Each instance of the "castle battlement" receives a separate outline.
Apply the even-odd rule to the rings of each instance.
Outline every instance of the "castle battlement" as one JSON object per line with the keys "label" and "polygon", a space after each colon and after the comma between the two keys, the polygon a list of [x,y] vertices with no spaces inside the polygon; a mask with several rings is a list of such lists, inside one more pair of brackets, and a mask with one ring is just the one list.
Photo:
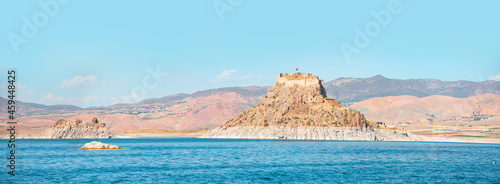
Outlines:
{"label": "castle battlement", "polygon": [[314,75],[307,73],[295,73],[291,74],[285,73],[280,73],[277,77],[277,83],[281,83],[287,85],[293,85],[306,86],[304,87],[318,85],[323,85],[323,79],[318,79],[320,78],[315,75]]}

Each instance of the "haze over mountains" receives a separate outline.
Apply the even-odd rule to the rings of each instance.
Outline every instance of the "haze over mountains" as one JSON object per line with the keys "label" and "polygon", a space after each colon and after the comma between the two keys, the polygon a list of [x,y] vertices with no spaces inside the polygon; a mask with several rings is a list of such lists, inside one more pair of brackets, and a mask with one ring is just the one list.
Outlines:
{"label": "haze over mountains", "polygon": [[488,93],[500,94],[500,82],[491,80],[482,82],[462,81],[443,81],[435,79],[410,79],[406,80],[394,79],[389,79],[379,75],[368,78],[341,78],[331,81],[325,83],[325,88],[330,98],[334,98],[342,103],[347,105],[374,97],[409,95],[419,97],[424,97],[434,95],[439,95],[463,98]]}
{"label": "haze over mountains", "polygon": [[[218,127],[224,122],[255,106],[265,95],[271,87],[250,86],[252,87],[232,87],[213,89],[201,91],[191,94],[178,94],[157,98],[151,98],[135,103],[98,107],[82,108],[70,105],[53,105],[49,106],[33,103],[17,102],[17,115],[30,131],[35,132],[52,125],[56,121],[60,119],[71,119],[78,118],[82,119],[96,117],[106,122],[111,131],[120,132],[133,130],[150,129],[192,130]],[[500,95],[500,81],[473,82],[467,81],[443,81],[432,79],[412,79],[408,80],[390,79],[378,75],[370,78],[341,78],[323,83],[328,97],[336,100],[347,106],[375,97],[382,97],[406,95],[417,97],[425,97],[435,95],[442,95],[433,98],[457,97],[462,98],[491,93]],[[7,101],[0,97],[0,116],[0,120],[5,123],[7,115],[6,105]],[[413,111],[411,112],[423,113],[428,111]],[[419,119],[429,119],[426,115]],[[448,108],[455,108],[452,106],[444,106]],[[494,100],[500,100],[497,98],[490,98]],[[368,112],[367,117],[372,117]]]}
{"label": "haze over mountains", "polygon": [[[410,79],[406,80],[386,78],[380,75],[368,78],[341,78],[324,83],[327,96],[347,105],[374,97],[379,97],[409,95],[419,97],[424,97],[434,95],[438,95],[464,98],[477,95],[491,93],[496,94],[500,94],[500,81],[492,81],[492,80],[480,82],[464,81],[443,81],[435,79]],[[138,106],[156,104],[162,104],[163,107],[171,106],[189,101],[196,98],[206,97],[215,94],[233,92],[240,94],[248,98],[262,98],[264,94],[268,92],[270,86],[252,86],[248,87],[229,87],[199,91],[192,94],[176,94],[158,98],[152,98],[141,101],[137,103],[124,104],[120,104],[104,107],[90,107],[85,109],[72,105],[45,105],[33,103],[18,102],[17,106],[18,110],[18,116],[42,115],[47,114],[67,113],[84,110],[110,110],[127,113],[135,110]],[[4,104],[8,101],[0,97],[0,104]],[[3,114],[7,106],[3,105],[0,108]]]}
{"label": "haze over mountains", "polygon": [[[215,94],[219,94],[231,92],[242,95],[249,100],[250,103],[254,104],[256,100],[259,100],[268,91],[269,87],[263,87],[251,86],[249,87],[232,87],[212,89],[196,92],[192,94],[176,94],[158,98],[151,98],[136,103],[122,104],[117,104],[109,106],[103,106],[84,108],[72,105],[45,105],[34,103],[29,103],[20,101],[16,101],[16,106],[17,110],[16,113],[17,117],[23,117],[35,115],[63,114],[74,113],[89,113],[109,111],[107,114],[115,114],[119,113],[126,114],[133,114],[139,112],[156,112],[160,109],[184,103],[196,99],[210,96]],[[5,104],[0,109],[0,114],[6,114],[7,110],[6,109],[7,100],[0,97],[0,104]],[[7,116],[0,116],[0,120],[5,120]]]}
{"label": "haze over mountains", "polygon": [[465,98],[461,98],[446,96],[436,95],[425,97],[419,97],[406,95],[400,96],[377,97],[355,103],[348,107],[358,110],[367,116],[370,120],[386,122],[394,125],[399,122],[412,123],[431,123],[437,121],[455,121],[466,120],[471,121],[481,119],[496,118],[500,113],[500,95],[496,94],[483,94]]}

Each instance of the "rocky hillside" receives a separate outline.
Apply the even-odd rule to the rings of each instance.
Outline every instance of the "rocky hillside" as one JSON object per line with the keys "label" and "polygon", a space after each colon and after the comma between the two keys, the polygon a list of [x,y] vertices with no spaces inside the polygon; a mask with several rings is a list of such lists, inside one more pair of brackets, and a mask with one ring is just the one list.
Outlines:
{"label": "rocky hillside", "polygon": [[[409,95],[419,97],[423,97],[435,95],[439,95],[463,98],[487,93],[500,94],[500,81],[485,81],[481,82],[461,81],[444,81],[433,79],[413,79],[403,80],[386,78],[380,75],[368,78],[341,78],[330,81],[324,83],[324,87],[329,97],[335,99],[345,105],[350,105],[354,103],[375,97],[379,97]],[[93,107],[83,109],[79,107],[70,105],[45,105],[33,103],[28,103],[17,101],[17,117],[24,117],[36,115],[61,114],[73,113],[84,114],[90,113],[109,114],[132,114],[135,112],[154,112],[161,108],[169,107],[188,102],[194,99],[202,98],[218,94],[222,94],[231,92],[239,94],[248,99],[252,106],[256,104],[269,91],[270,87],[266,86],[250,86],[248,87],[229,87],[199,91],[192,94],[176,94],[158,98],[150,98],[137,103],[123,104],[118,104],[109,106]],[[0,97],[0,120],[6,120],[6,113],[7,101]]]}
{"label": "rocky hillside", "polygon": [[500,95],[494,94],[483,94],[465,98],[460,98],[436,95],[425,97],[407,96],[409,95],[399,96],[379,97],[370,99],[355,103],[348,107],[358,110],[374,121],[387,123],[389,125],[396,125],[401,122],[412,123],[429,123],[441,121],[470,121],[481,122],[478,120],[485,120],[494,117],[500,116]]}
{"label": "rocky hillside", "polygon": [[341,78],[331,81],[325,83],[325,88],[330,97],[349,105],[355,102],[362,101],[370,98],[377,97],[408,95],[419,97],[423,97],[435,95],[439,95],[463,98],[483,94],[493,93],[494,94],[500,94],[500,81],[485,81],[481,82],[463,81],[444,81],[433,79],[407,79],[409,80],[392,79],[386,78],[380,75],[368,78]]}
{"label": "rocky hillside", "polygon": [[[351,110],[345,107],[335,100],[326,98],[326,92],[322,85],[322,81],[316,76],[310,74],[296,73],[291,75],[283,74],[283,78],[288,78],[288,80],[283,82],[277,82],[257,105],[251,109],[232,119],[225,123],[222,127],[243,126],[283,126],[287,127],[306,126],[341,127],[357,127],[362,128],[378,126],[366,120],[362,114],[357,111]],[[310,84],[299,84],[306,81]],[[298,80],[300,83],[292,83]]]}
{"label": "rocky hillside", "polygon": [[[192,94],[179,94],[156,98],[147,99],[137,103],[119,104],[108,106],[84,108],[68,105],[45,105],[16,101],[16,116],[22,124],[20,134],[33,135],[45,130],[59,119],[91,119],[95,117],[106,122],[110,130],[117,133],[128,131],[136,131],[149,129],[178,130],[212,129],[221,125],[228,120],[253,107],[264,98],[271,87],[249,86],[251,87],[231,87],[205,90],[196,92]],[[390,79],[380,76],[375,76],[368,78],[342,78],[324,83],[324,89],[329,97],[347,106],[365,99],[398,95],[412,95],[418,98],[434,95],[442,95],[439,99],[449,97],[467,97],[487,93],[500,94],[500,81],[473,82],[465,81],[456,81],[450,82],[431,79],[414,79],[408,80]],[[402,118],[398,117],[397,121],[426,121],[433,118],[427,111],[415,110],[410,110],[400,114]],[[0,97],[0,126],[7,126],[7,101]],[[385,121],[391,117],[380,120],[377,116],[383,117],[384,111],[378,111],[379,115],[370,112],[365,116],[374,121]],[[443,109],[451,109],[443,112],[444,115],[455,107],[443,105]],[[8,136],[6,132],[0,132],[0,137]],[[388,110],[389,114],[397,115],[396,111]],[[273,105],[283,105],[283,101],[277,102]],[[407,108],[420,108],[414,105]],[[268,95],[268,100],[275,95]],[[367,112],[360,108],[361,113]],[[437,116],[437,112],[431,115]],[[414,116],[418,119],[410,119]]]}
{"label": "rocky hillside", "polygon": [[277,82],[256,106],[229,120],[220,127],[208,132],[203,138],[259,138],[292,139],[318,139],[341,140],[394,140],[409,138],[408,134],[395,132],[388,133],[389,136],[383,135],[385,130],[381,131],[382,127],[366,119],[360,112],[346,108],[336,100],[326,98],[326,92],[323,86],[323,81],[311,74],[297,73],[292,74],[280,74],[277,79]]}
{"label": "rocky hillside", "polygon": [[[61,114],[75,112],[83,110],[82,108],[72,105],[45,105],[34,103],[29,103],[18,101],[16,99],[16,117],[25,117],[35,115],[59,114]],[[7,104],[8,100],[5,99],[0,97],[0,120],[7,120],[8,117],[7,112]]]}
{"label": "rocky hillside", "polygon": [[115,136],[115,134],[109,131],[107,127],[104,123],[100,123],[97,118],[93,118],[91,122],[84,122],[76,118],[74,121],[69,121],[61,119],[59,120],[53,125],[46,130],[41,133],[34,136],[31,138],[39,138],[62,139],[72,139],[95,138],[111,138]]}

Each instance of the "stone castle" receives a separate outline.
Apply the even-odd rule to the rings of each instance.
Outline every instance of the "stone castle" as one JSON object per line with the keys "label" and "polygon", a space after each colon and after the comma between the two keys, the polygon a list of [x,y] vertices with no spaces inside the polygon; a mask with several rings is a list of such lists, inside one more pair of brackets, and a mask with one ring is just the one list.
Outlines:
{"label": "stone castle", "polygon": [[415,138],[411,137],[405,132],[397,132],[393,130],[388,130],[373,122],[365,118],[361,112],[344,107],[341,103],[332,99],[328,99],[323,85],[323,81],[314,75],[305,73],[294,73],[292,74],[282,73],[277,76],[277,83],[271,87],[269,91],[259,103],[252,108],[229,120],[219,127],[206,133],[202,138],[277,139],[320,140],[385,140],[389,141],[402,140],[415,140]]}
{"label": "stone castle", "polygon": [[319,79],[319,77],[315,75],[304,73],[295,73],[291,74],[285,73],[280,73],[277,77],[277,83],[281,83],[286,85],[284,86],[291,86],[295,85],[302,86],[306,87],[320,85],[318,86],[323,86],[323,79]]}

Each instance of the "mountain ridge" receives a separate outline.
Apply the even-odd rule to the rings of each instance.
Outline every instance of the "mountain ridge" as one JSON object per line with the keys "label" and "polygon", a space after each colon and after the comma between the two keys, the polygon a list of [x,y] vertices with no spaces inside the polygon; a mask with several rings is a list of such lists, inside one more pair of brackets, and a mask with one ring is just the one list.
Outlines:
{"label": "mountain ridge", "polygon": [[500,94],[500,81],[495,81],[491,80],[479,82],[465,81],[466,80],[456,81],[444,81],[436,79],[390,79],[380,75],[378,75],[368,78],[341,78],[331,81],[325,83],[325,88],[329,94],[329,97],[333,98],[347,105],[374,97],[409,95],[420,97],[435,95],[440,95],[464,98],[481,94],[485,94],[489,93]]}
{"label": "mountain ridge", "polygon": [[[17,118],[21,125],[20,128],[24,128],[21,132],[28,134],[36,134],[50,126],[59,119],[85,119],[96,117],[106,122],[109,127],[110,131],[117,132],[133,131],[147,129],[184,130],[211,129],[219,126],[226,121],[251,108],[263,99],[270,87],[249,86],[251,87],[229,87],[220,89],[213,89],[201,91],[195,95],[191,94],[182,94],[170,95],[163,99],[153,98],[142,102],[127,104],[116,104],[111,106],[97,107],[92,107],[84,109],[74,106],[57,105],[48,107],[44,105],[16,101],[17,107]],[[397,90],[391,90],[381,93],[370,93],[379,88],[384,89],[383,84],[377,88],[370,88],[366,91],[350,93],[351,90],[345,90],[342,94],[354,95],[358,98],[366,97],[368,93],[372,96],[383,97],[387,95],[400,94]],[[365,78],[360,79],[348,78],[343,78],[332,81],[324,82],[325,83],[335,82],[338,86],[350,81],[355,81],[362,85],[367,84],[371,81],[386,80],[381,77],[376,77],[371,79]],[[407,116],[418,118],[422,122],[429,122],[428,119],[436,120],[426,112],[411,110]],[[0,113],[0,126],[7,126],[6,99],[0,99]],[[490,86],[490,90],[495,92],[500,82],[496,81],[487,81],[480,89]],[[345,103],[347,95],[343,97],[333,97],[337,101],[349,107],[356,102]],[[430,88],[446,88],[459,85],[455,84],[445,87],[439,82],[431,82],[435,84]],[[474,94],[463,90],[464,83],[461,88],[449,88],[454,90],[465,91],[460,94]],[[489,122],[494,126],[496,118],[490,118]],[[455,124],[465,124],[474,126],[476,125],[461,121]],[[331,92],[325,87],[328,97],[332,98]],[[401,119],[402,123],[413,119]],[[421,108],[416,105],[406,108]],[[367,116],[371,119],[372,115],[368,112]],[[487,92],[485,89],[478,92]],[[466,106],[471,104],[461,104]]]}
{"label": "mountain ridge", "polygon": [[[438,121],[458,121],[463,120],[472,121],[476,118],[481,118],[486,119],[489,117],[495,117],[500,115],[500,108],[494,108],[496,107],[500,107],[500,95],[496,94],[482,94],[465,98],[450,97],[450,96],[435,95],[424,97],[419,97],[406,95],[400,96],[378,97],[369,99],[355,103],[348,107],[361,111],[373,120],[385,122],[393,125],[398,122],[419,123],[430,123]],[[405,116],[399,116],[402,114],[408,114]]]}
{"label": "mountain ridge", "polygon": [[[464,98],[481,94],[493,93],[494,94],[500,94],[500,81],[495,81],[491,80],[479,82],[467,81],[463,80],[459,81],[444,81],[436,79],[390,79],[380,75],[367,78],[348,78],[344,77],[329,81],[324,83],[324,87],[329,97],[338,101],[348,106],[360,101],[375,97],[409,95],[421,97],[436,95],[440,95]],[[77,111],[81,111],[104,110],[123,107],[134,106],[157,104],[162,104],[166,106],[170,106],[185,102],[192,98],[206,97],[215,94],[229,92],[235,92],[250,97],[262,97],[270,88],[270,86],[253,86],[241,87],[237,86],[203,90],[189,94],[183,93],[170,95],[158,98],[149,98],[136,103],[118,104],[107,106],[100,106],[84,108],[72,105],[46,105],[34,103],[18,101],[19,107],[18,116],[22,117],[33,115],[39,115],[63,113],[69,113]],[[0,105],[8,103],[6,99],[0,97]],[[6,106],[2,105],[0,108],[1,113],[6,112]]]}

